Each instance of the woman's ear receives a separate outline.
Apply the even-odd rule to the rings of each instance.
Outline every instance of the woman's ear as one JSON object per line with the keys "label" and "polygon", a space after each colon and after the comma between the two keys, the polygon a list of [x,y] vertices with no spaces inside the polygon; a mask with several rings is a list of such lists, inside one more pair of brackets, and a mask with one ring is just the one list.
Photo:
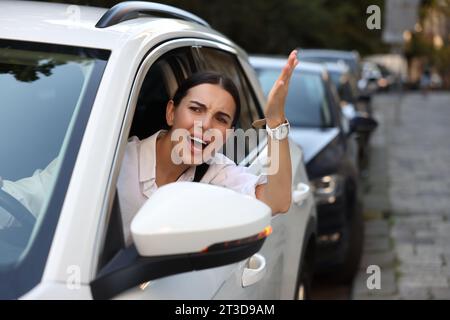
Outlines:
{"label": "woman's ear", "polygon": [[166,107],[166,120],[167,124],[169,127],[173,126],[175,109],[174,101],[173,100],[169,100]]}

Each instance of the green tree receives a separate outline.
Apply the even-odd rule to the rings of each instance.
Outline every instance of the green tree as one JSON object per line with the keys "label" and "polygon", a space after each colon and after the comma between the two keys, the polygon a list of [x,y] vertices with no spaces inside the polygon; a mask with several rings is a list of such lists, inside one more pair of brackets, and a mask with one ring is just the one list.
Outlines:
{"label": "green tree", "polygon": [[[383,8],[384,0],[348,0],[344,1],[328,0],[248,0],[244,1],[232,0],[161,0],[157,2],[176,6],[189,11],[207,20],[213,28],[226,35],[249,52],[254,53],[286,54],[295,47],[303,47],[330,48],[348,50],[357,50],[364,54],[383,52],[386,48],[381,41],[381,30],[368,30],[366,26],[367,15],[366,10],[369,5],[375,4]],[[93,0],[67,0],[66,3],[110,7],[121,1]],[[51,0],[56,3],[62,0]]]}

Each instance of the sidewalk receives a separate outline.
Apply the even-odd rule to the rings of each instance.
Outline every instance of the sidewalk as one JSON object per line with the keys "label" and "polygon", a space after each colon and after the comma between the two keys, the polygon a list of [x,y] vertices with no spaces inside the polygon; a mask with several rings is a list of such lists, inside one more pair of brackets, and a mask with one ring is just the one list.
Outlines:
{"label": "sidewalk", "polygon": [[[450,299],[449,281],[450,277],[450,134],[450,94],[434,93],[425,98],[417,93],[408,93],[401,98],[395,94],[380,95],[375,97],[373,103],[376,117],[380,124],[372,139],[372,150],[369,177],[364,186],[366,192],[364,202],[365,206],[366,234],[364,253],[360,271],[353,284],[352,299]],[[368,265],[378,265],[381,269],[381,289],[367,289],[367,280],[371,274],[366,273]]]}

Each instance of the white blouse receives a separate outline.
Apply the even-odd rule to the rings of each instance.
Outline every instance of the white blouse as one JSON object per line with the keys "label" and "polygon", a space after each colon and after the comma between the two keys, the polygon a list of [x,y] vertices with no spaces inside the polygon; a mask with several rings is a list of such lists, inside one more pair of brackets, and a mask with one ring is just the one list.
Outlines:
{"label": "white blouse", "polygon": [[[156,142],[158,135],[165,130],[161,130],[151,136],[141,141],[136,137],[131,137],[127,145],[118,179],[117,188],[124,229],[125,240],[128,245],[132,242],[130,231],[131,221],[148,198],[157,190],[156,179]],[[203,177],[200,182],[224,187],[255,197],[255,189],[257,185],[267,183],[267,177],[264,175],[257,176],[249,172],[247,167],[237,166],[233,161],[222,154],[216,153],[214,157],[210,162],[209,168]],[[177,181],[193,181],[195,174],[195,166],[193,166],[182,174]]]}

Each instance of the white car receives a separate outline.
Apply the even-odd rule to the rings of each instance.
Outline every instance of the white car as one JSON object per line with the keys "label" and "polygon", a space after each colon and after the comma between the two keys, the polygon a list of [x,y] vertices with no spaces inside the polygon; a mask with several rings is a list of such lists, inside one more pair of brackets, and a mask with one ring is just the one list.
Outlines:
{"label": "white car", "polygon": [[[54,174],[43,177],[51,187],[39,191],[45,203],[29,202],[27,207],[0,187],[0,299],[288,299],[305,297],[311,277],[316,231],[316,213],[299,147],[291,143],[293,178],[293,202],[288,213],[271,216],[269,207],[255,199],[224,188],[195,182],[177,182],[160,188],[146,203],[132,220],[131,231],[134,242],[129,248],[124,245],[121,216],[117,198],[116,184],[126,143],[130,136],[146,137],[164,127],[165,105],[181,81],[194,72],[208,69],[222,72],[232,78],[239,87],[242,99],[241,128],[248,129],[254,119],[261,117],[265,100],[257,79],[244,51],[199,18],[187,12],[161,4],[137,2],[121,3],[110,9],[20,1],[0,1],[0,8],[0,173],[5,183],[22,179],[24,190],[28,187],[26,177],[39,174],[50,163]],[[235,160],[258,174],[263,170],[260,159],[266,151],[267,139],[261,139],[256,147],[247,149],[243,158]]]}

